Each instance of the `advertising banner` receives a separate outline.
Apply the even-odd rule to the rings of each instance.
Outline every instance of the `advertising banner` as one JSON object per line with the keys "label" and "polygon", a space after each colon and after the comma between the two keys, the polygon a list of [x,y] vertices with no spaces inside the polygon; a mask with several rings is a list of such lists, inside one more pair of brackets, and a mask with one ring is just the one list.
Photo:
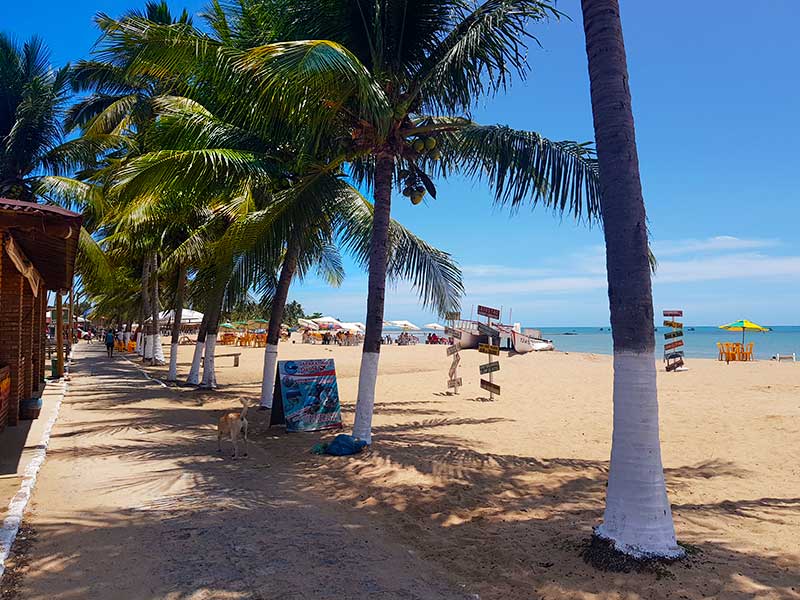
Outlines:
{"label": "advertising banner", "polygon": [[330,359],[279,361],[276,377],[273,408],[269,425],[285,424],[287,432],[316,431],[342,427],[341,415],[334,360]]}

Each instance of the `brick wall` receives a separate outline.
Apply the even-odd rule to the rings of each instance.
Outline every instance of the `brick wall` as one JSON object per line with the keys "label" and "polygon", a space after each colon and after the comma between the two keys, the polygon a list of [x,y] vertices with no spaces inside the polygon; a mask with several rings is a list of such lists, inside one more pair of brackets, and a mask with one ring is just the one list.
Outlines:
{"label": "brick wall", "polygon": [[42,383],[44,375],[45,363],[44,348],[44,331],[46,303],[46,299],[47,293],[44,286],[40,286],[38,294],[34,301],[33,333],[32,340],[33,376],[33,389],[38,390],[42,388]]}
{"label": "brick wall", "polygon": [[20,322],[22,331],[21,334],[21,347],[22,363],[20,378],[22,382],[22,400],[26,400],[32,398],[34,385],[33,374],[34,353],[33,332],[35,299],[29,282],[24,279],[22,287],[22,317]]}
{"label": "brick wall", "polygon": [[2,266],[2,279],[0,283],[0,362],[9,366],[11,375],[11,388],[7,419],[9,425],[17,425],[19,412],[19,404],[22,396],[24,380],[24,366],[22,354],[22,292],[24,279],[19,273],[4,249],[0,251]]}

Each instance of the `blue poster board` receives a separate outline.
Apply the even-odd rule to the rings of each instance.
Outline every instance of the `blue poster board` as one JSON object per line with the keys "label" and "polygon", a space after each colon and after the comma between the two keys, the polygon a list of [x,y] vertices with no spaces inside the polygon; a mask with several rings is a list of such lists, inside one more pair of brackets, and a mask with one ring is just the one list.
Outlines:
{"label": "blue poster board", "polygon": [[334,360],[329,359],[279,361],[276,376],[273,404],[270,425],[285,424],[287,432],[316,431],[342,427],[341,415]]}

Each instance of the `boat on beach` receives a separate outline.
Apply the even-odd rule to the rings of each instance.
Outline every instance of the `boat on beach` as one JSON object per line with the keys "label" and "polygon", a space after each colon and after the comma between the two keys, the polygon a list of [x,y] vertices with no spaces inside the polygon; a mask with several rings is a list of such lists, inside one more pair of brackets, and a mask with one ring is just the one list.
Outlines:
{"label": "boat on beach", "polygon": [[[491,324],[500,334],[499,346],[521,354],[533,351],[545,351],[554,350],[554,346],[551,340],[547,340],[522,333],[520,323],[508,324]],[[459,341],[462,349],[476,349],[480,343],[489,343],[489,337],[479,331],[479,321],[467,320],[459,320],[454,322],[453,328],[458,330],[461,334]]]}

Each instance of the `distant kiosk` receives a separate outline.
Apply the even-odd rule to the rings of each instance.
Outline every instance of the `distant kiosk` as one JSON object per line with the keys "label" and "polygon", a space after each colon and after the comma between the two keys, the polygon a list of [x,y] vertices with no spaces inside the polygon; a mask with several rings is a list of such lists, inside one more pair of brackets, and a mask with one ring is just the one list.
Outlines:
{"label": "distant kiosk", "polygon": [[683,323],[673,319],[683,317],[683,310],[663,310],[664,319],[663,326],[671,328],[671,331],[664,334],[664,360],[667,372],[671,372],[684,371],[688,370],[684,365],[684,358]]}

